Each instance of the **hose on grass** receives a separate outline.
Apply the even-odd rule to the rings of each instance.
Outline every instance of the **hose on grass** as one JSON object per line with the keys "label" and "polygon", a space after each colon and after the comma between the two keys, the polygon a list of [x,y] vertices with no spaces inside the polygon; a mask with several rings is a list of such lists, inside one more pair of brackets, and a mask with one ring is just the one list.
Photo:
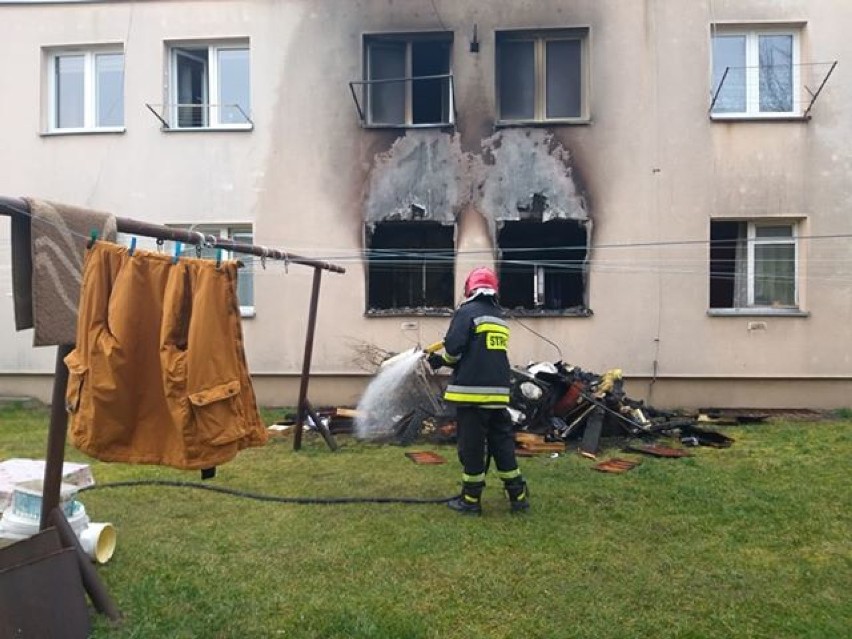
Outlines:
{"label": "hose on grass", "polygon": [[451,500],[454,496],[442,498],[373,497],[289,497],[264,494],[196,482],[169,480],[155,480],[137,480],[112,482],[80,488],[78,492],[90,491],[97,489],[144,486],[160,486],[182,488],[191,488],[226,494],[237,497],[269,502],[308,505],[327,505],[368,503],[387,504],[442,504]]}

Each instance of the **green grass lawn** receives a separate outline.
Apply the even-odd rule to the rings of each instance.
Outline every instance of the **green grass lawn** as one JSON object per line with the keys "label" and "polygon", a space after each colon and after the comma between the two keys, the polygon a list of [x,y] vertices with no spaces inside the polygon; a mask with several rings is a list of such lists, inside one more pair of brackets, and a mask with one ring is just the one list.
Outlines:
{"label": "green grass lawn", "polygon": [[[640,467],[621,476],[592,472],[590,461],[573,454],[520,460],[531,487],[533,510],[526,516],[510,516],[496,477],[488,481],[482,518],[462,517],[441,505],[284,505],[183,488],[141,487],[94,490],[80,495],[93,521],[111,521],[118,529],[118,545],[112,561],[97,568],[125,618],[116,628],[98,616],[94,636],[101,638],[532,638],[744,637],[849,638],[852,625],[850,421],[771,423],[719,429],[737,440],[730,450],[698,449],[688,459],[643,458]],[[332,454],[318,437],[308,432],[302,452],[294,453],[290,439],[278,439],[261,449],[249,449],[219,470],[213,484],[262,493],[289,496],[379,496],[446,497],[456,491],[460,472],[453,447],[400,447],[367,445],[342,438],[342,449]],[[10,407],[0,410],[0,458],[45,456],[47,412]],[[69,447],[67,459],[91,463],[97,483],[134,479],[200,480],[198,472],[95,462]],[[449,463],[438,466],[415,466],[403,453],[415,449],[437,450]]]}

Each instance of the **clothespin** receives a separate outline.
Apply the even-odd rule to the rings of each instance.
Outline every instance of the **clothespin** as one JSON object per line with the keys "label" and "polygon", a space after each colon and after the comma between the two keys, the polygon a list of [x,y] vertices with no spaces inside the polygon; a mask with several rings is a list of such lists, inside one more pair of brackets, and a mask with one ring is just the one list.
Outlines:
{"label": "clothespin", "polygon": [[129,251],[129,255],[132,257],[135,251],[137,242],[137,239],[134,235],[131,239],[131,241]]}
{"label": "clothespin", "polygon": [[175,245],[175,251],[173,259],[173,264],[177,264],[179,260],[180,252],[181,252],[182,244],[181,242],[176,242]]}
{"label": "clothespin", "polygon": [[222,250],[223,249],[219,248],[216,253],[216,268],[219,268],[221,263],[222,254]]}
{"label": "clothespin", "polygon": [[266,260],[269,253],[269,249],[268,248],[264,246],[263,249],[263,254],[261,257],[261,265],[264,271],[265,269],[266,271]]}
{"label": "clothespin", "polygon": [[163,238],[157,238],[156,243],[157,250],[160,254],[161,253],[163,252],[164,240]]}
{"label": "clothespin", "polygon": [[285,250],[284,255],[285,274],[289,274],[289,256]]}
{"label": "clothespin", "polygon": [[87,248],[90,249],[94,245],[98,238],[98,233],[97,229],[92,229],[90,233],[90,238],[88,243],[87,244]]}

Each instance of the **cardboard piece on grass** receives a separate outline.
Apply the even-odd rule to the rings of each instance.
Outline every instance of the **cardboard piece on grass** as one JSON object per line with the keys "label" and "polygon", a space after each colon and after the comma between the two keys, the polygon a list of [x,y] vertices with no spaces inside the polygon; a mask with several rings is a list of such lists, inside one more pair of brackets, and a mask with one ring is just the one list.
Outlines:
{"label": "cardboard piece on grass", "polygon": [[637,452],[658,457],[672,458],[689,457],[693,455],[685,449],[680,449],[668,447],[657,444],[629,444],[625,449],[632,452]]}
{"label": "cardboard piece on grass", "polygon": [[623,473],[628,471],[639,465],[642,462],[618,458],[611,458],[594,465],[592,468],[601,472],[616,473]]}
{"label": "cardboard piece on grass", "polygon": [[405,456],[412,460],[415,464],[443,464],[446,460],[438,454],[430,451],[415,451],[413,452],[406,452]]}

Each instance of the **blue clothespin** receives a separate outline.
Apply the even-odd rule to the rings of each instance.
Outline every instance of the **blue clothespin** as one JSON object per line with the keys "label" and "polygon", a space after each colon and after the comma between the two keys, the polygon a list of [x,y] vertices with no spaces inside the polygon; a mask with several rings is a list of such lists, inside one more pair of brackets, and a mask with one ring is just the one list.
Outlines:
{"label": "blue clothespin", "polygon": [[131,241],[129,251],[129,255],[132,256],[134,254],[137,242],[137,238],[135,236],[130,239],[132,240]]}
{"label": "blue clothespin", "polygon": [[173,261],[174,264],[177,264],[179,260],[179,256],[181,251],[182,246],[182,242],[176,242],[175,245],[175,251]]}
{"label": "blue clothespin", "polygon": [[223,249],[219,248],[216,253],[216,267],[219,268],[221,263],[222,254],[222,250]]}
{"label": "blue clothespin", "polygon": [[88,243],[87,244],[87,248],[91,248],[94,245],[98,238],[98,232],[96,229],[92,229],[90,233],[90,239]]}

